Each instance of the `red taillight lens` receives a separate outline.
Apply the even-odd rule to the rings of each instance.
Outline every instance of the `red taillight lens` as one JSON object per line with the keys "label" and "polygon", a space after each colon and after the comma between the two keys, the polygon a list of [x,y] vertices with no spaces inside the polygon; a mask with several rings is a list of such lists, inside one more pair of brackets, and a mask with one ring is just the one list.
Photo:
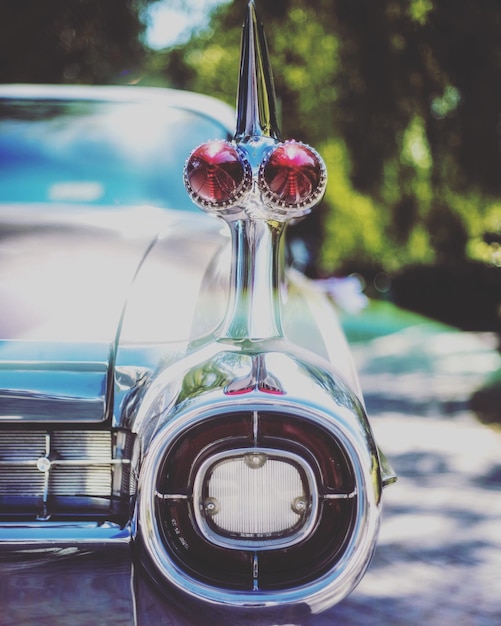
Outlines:
{"label": "red taillight lens", "polygon": [[192,152],[185,166],[185,181],[189,192],[193,200],[204,208],[211,207],[223,207],[235,203],[246,190],[250,179],[249,167],[233,145],[224,141],[212,141],[201,145]]}
{"label": "red taillight lens", "polygon": [[311,148],[299,142],[291,141],[279,145],[272,151],[262,164],[259,174],[259,180],[260,186],[269,200],[283,207],[298,207],[312,204],[318,200],[325,187],[325,167],[319,155]]}

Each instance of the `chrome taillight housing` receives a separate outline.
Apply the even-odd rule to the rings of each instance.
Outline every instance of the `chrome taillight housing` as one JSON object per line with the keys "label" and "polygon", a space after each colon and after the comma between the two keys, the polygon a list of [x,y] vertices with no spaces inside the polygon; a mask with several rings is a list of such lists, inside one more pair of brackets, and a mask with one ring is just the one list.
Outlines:
{"label": "chrome taillight housing", "polygon": [[[271,375],[277,363],[289,365],[280,375],[281,397],[255,389],[238,399],[238,407],[223,381],[218,388],[197,388],[196,397],[181,403],[167,414],[152,440],[142,464],[138,496],[138,532],[148,560],[162,580],[181,591],[211,603],[244,607],[307,603],[313,607],[335,603],[357,584],[370,561],[377,537],[382,483],[378,456],[362,406],[352,392],[331,373],[302,363],[296,357],[272,354],[259,355]],[[232,352],[222,352],[214,360],[238,363],[241,370],[253,357]]]}

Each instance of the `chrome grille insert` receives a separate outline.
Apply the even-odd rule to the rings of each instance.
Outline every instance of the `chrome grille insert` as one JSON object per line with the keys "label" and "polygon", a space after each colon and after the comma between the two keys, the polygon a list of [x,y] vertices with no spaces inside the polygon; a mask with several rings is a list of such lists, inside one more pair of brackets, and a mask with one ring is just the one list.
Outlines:
{"label": "chrome grille insert", "polygon": [[[114,472],[131,463],[129,459],[114,458],[114,450],[113,434],[107,431],[21,431],[5,431],[0,439],[0,500],[6,508],[13,502],[19,503],[22,510],[27,502],[36,506],[38,519],[48,519],[53,511],[51,505],[54,500],[63,498],[70,508],[77,506],[76,502],[91,499],[104,499],[109,501],[113,495]],[[63,513],[59,505],[59,514]]]}

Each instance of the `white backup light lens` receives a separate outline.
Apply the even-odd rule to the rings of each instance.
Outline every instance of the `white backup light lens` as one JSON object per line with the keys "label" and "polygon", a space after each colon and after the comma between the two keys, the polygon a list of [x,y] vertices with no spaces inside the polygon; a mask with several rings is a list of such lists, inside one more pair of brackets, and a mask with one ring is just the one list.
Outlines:
{"label": "white backup light lens", "polygon": [[210,460],[201,468],[197,481],[199,500],[198,516],[202,532],[215,543],[239,545],[249,542],[255,547],[273,547],[279,542],[295,543],[302,535],[317,505],[312,496],[312,472],[300,459],[287,457],[281,453],[269,453],[262,450],[252,450],[241,454],[225,455],[220,458]]}
{"label": "white backup light lens", "polygon": [[293,508],[293,504],[299,499],[305,500],[304,490],[300,475],[296,468],[289,464],[281,461],[267,459],[262,455],[256,454],[219,463],[214,469],[208,483],[209,502],[216,503],[217,508],[214,508],[213,523],[224,532],[235,533],[245,536],[260,536],[272,533],[281,533],[295,526],[299,519],[299,515]]}

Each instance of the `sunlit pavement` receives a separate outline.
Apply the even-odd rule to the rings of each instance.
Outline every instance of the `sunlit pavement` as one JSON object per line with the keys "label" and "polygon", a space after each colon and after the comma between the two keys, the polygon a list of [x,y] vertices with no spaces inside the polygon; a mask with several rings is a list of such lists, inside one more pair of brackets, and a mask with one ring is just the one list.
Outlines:
{"label": "sunlit pavement", "polygon": [[501,433],[480,424],[468,409],[468,401],[472,394],[501,363],[493,336],[451,332],[430,333],[426,328],[414,327],[355,347],[355,354],[376,439],[398,473],[399,481],[384,492],[384,512],[379,544],[369,572],[349,598],[323,615],[309,618],[305,623],[309,626],[338,625],[342,626],[363,625],[492,626],[501,624]]}

